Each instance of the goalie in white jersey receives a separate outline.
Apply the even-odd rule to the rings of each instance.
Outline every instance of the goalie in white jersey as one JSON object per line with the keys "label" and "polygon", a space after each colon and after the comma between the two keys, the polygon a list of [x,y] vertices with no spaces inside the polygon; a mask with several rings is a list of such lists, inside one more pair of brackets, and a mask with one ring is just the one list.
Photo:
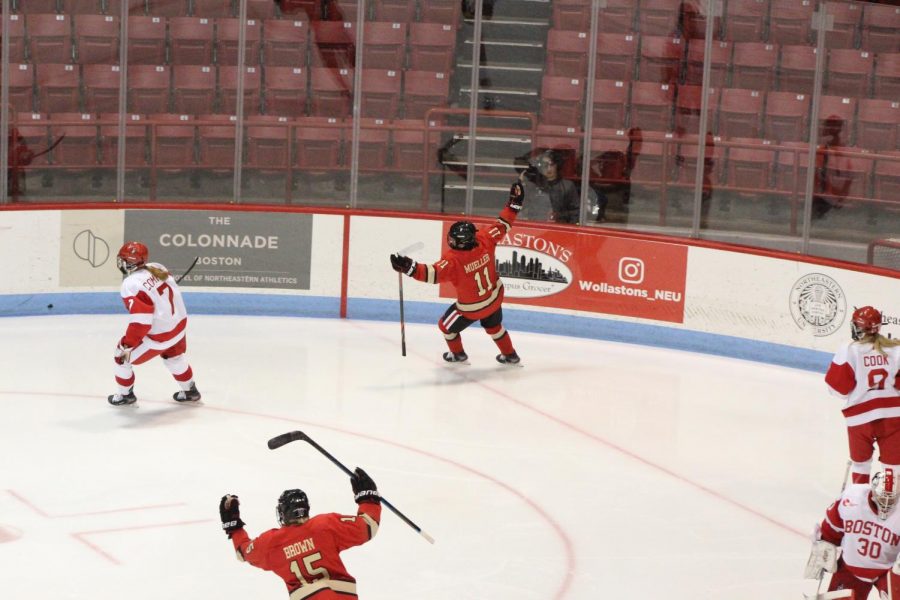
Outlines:
{"label": "goalie in white jersey", "polygon": [[[840,498],[829,506],[824,519],[816,528],[816,537],[805,573],[805,578],[821,578],[824,571],[832,573],[828,591],[837,593],[821,595],[817,597],[867,599],[873,586],[887,599],[889,574],[900,552],[900,510],[895,510],[898,499],[897,479],[892,469],[886,468],[874,476],[870,484],[854,484],[847,486]],[[841,590],[854,592],[841,594]]]}
{"label": "goalie in white jersey", "polygon": [[132,241],[124,244],[118,253],[117,266],[125,276],[121,288],[121,296],[129,315],[128,327],[118,344],[114,356],[115,363],[114,370],[118,393],[108,396],[109,403],[116,406],[132,404],[137,400],[133,388],[135,380],[132,366],[146,362],[156,356],[161,356],[166,367],[182,389],[173,395],[173,399],[179,402],[197,402],[201,397],[194,382],[192,370],[185,355],[187,314],[181,293],[177,284],[163,265],[148,262],[149,252],[144,244]]}
{"label": "goalie in white jersey", "polygon": [[875,442],[877,442],[880,463],[894,467],[894,472],[900,473],[900,389],[900,341],[887,338],[879,333],[883,318],[881,312],[869,305],[854,311],[851,324],[851,340],[842,344],[835,354],[825,378],[831,392],[845,400],[843,413],[847,427],[853,483],[868,483]]}

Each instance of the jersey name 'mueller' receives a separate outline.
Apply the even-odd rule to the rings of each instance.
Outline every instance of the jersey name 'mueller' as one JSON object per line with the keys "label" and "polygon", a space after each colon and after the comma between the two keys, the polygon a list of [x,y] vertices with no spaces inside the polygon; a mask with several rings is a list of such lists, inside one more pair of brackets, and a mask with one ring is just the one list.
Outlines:
{"label": "jersey name 'mueller'", "polygon": [[302,541],[292,544],[283,548],[286,558],[289,559],[315,549],[315,546],[313,538],[307,538]]}
{"label": "jersey name 'mueller'", "polygon": [[490,257],[488,254],[484,254],[479,260],[469,263],[463,267],[466,273],[470,273],[480,268],[485,265],[490,261]]}

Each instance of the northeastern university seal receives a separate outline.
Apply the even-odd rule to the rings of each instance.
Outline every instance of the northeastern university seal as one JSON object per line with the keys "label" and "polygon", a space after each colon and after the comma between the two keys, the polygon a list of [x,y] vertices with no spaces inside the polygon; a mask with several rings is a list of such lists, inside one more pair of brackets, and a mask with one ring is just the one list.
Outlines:
{"label": "northeastern university seal", "polygon": [[826,275],[818,273],[810,273],[797,280],[791,290],[789,302],[792,317],[799,328],[804,331],[810,331],[815,337],[824,337],[832,334],[843,324],[846,314],[846,300],[844,292],[835,280]]}

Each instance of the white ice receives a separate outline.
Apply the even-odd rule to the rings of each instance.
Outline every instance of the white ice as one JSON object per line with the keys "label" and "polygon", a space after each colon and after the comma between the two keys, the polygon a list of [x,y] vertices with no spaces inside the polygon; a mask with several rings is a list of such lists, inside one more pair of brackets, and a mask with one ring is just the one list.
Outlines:
{"label": "white ice", "polygon": [[652,347],[511,332],[525,367],[505,367],[494,362],[495,346],[477,326],[463,334],[471,365],[446,365],[440,358],[444,341],[435,326],[407,325],[408,356],[401,357],[397,323],[320,319],[191,316],[188,353],[203,400],[202,406],[177,405],[170,397],[178,388],[159,359],[136,367],[138,407],[111,408],[105,396],[115,391],[111,355],[125,325],[125,315],[0,318],[0,403],[0,599],[122,600],[286,598],[280,578],[238,562],[220,526],[217,505],[223,493],[238,493],[251,536],[277,525],[273,507],[281,490],[299,486],[309,494],[313,512],[356,513],[348,478],[311,446],[298,442],[270,452],[265,441],[285,431],[302,430],[350,467],[364,466],[386,498],[437,540],[433,547],[385,508],[379,535],[370,543],[343,553],[363,600],[410,598],[429,600],[723,599],[799,598],[816,584],[801,579],[812,527],[841,488],[847,447],[837,400],[827,395],[821,374]]}

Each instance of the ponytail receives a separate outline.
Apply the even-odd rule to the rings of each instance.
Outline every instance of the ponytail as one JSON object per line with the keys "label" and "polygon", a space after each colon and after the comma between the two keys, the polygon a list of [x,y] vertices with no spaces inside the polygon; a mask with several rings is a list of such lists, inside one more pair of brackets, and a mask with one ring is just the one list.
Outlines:
{"label": "ponytail", "polygon": [[155,265],[148,264],[144,266],[150,273],[160,281],[164,281],[168,278],[170,274],[164,267]]}

